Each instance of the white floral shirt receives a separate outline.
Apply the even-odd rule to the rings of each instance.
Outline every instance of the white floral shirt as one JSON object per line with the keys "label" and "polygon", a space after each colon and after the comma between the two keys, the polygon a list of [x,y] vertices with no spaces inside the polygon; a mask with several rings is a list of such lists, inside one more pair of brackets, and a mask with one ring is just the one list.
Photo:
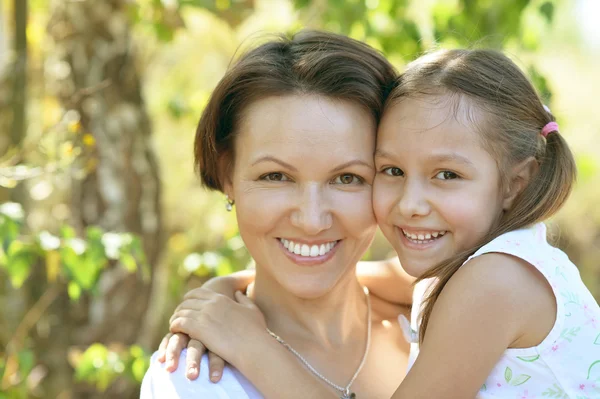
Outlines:
{"label": "white floral shirt", "polygon": [[[600,399],[600,307],[582,281],[578,269],[562,251],[548,244],[546,237],[546,226],[541,222],[530,228],[506,233],[485,245],[466,261],[489,252],[504,253],[523,259],[532,265],[546,278],[553,290],[557,303],[557,312],[555,324],[548,335],[539,345],[529,348],[510,348],[506,350],[477,394],[478,399],[498,398],[525,399]],[[417,332],[418,313],[425,289],[431,282],[426,280],[416,289],[413,304],[415,310],[409,327],[406,320],[401,320],[401,324],[406,325],[405,334],[411,342],[411,356],[413,360],[418,355]]]}
{"label": "white floral shirt", "polygon": [[233,367],[226,366],[220,383],[212,383],[209,379],[208,372],[209,368],[207,355],[204,355],[201,361],[199,377],[193,381],[188,380],[185,374],[186,349],[181,354],[177,370],[172,373],[165,370],[165,364],[158,362],[156,352],[152,357],[150,367],[143,378],[140,399],[199,399],[203,398],[218,399],[263,399],[263,397],[255,387]]}

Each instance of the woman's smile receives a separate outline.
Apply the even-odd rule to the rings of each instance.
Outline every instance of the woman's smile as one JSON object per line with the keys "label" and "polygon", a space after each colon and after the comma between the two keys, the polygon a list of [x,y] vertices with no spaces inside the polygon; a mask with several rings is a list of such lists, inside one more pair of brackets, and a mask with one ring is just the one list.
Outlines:
{"label": "woman's smile", "polygon": [[323,264],[333,258],[338,248],[342,244],[342,240],[322,240],[309,242],[296,239],[290,239],[278,238],[277,240],[280,246],[287,257],[295,263],[301,266],[314,266]]}

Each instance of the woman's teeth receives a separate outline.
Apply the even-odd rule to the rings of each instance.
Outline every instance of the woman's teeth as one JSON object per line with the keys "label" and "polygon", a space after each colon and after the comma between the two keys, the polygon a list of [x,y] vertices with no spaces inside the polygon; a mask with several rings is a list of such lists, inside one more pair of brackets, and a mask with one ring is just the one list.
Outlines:
{"label": "woman's teeth", "polygon": [[446,234],[446,231],[436,231],[430,232],[424,233],[426,232],[414,233],[410,233],[402,229],[402,232],[406,238],[413,242],[418,244],[422,244],[431,242],[436,239],[441,237]]}
{"label": "woman's teeth", "polygon": [[319,245],[309,245],[305,244],[295,243],[293,241],[280,238],[280,240],[285,248],[291,253],[305,257],[315,257],[324,255],[330,251],[336,245],[338,241],[334,241],[327,243]]}

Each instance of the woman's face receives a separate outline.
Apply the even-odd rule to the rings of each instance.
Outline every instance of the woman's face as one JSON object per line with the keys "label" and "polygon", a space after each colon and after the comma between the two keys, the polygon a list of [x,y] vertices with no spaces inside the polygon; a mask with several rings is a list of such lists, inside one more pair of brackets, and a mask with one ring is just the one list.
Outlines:
{"label": "woman's face", "polygon": [[372,241],[376,227],[371,200],[372,182],[375,175],[373,157],[376,127],[371,115],[359,105],[314,95],[290,95],[264,98],[251,104],[242,118],[236,140],[233,171],[225,184],[225,192],[235,200],[240,233],[250,253],[256,262],[259,274],[269,274],[284,290],[302,298],[317,298],[331,290],[344,275],[351,272]]}

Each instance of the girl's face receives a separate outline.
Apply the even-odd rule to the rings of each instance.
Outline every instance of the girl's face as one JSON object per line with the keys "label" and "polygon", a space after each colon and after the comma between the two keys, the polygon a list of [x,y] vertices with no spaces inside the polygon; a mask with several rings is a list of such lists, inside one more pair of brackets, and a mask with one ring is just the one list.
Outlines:
{"label": "girl's face", "polygon": [[418,277],[427,270],[457,253],[473,246],[492,228],[502,213],[503,201],[499,171],[495,160],[482,146],[479,138],[471,126],[481,115],[463,99],[457,104],[445,96],[424,96],[416,98],[404,98],[385,112],[379,128],[375,160],[377,173],[374,184],[374,208],[379,226],[398,254],[402,265],[409,274]]}
{"label": "girl's face", "polygon": [[225,192],[236,201],[237,219],[241,235],[257,266],[257,273],[275,282],[284,290],[302,298],[314,298],[322,296],[332,289],[343,276],[353,274],[355,266],[372,241],[376,227],[372,204],[372,183],[375,173],[373,157],[375,146],[376,126],[370,114],[360,106],[347,102],[309,95],[293,95],[281,97],[271,97],[256,101],[245,111],[236,140],[233,172],[225,187]]}

